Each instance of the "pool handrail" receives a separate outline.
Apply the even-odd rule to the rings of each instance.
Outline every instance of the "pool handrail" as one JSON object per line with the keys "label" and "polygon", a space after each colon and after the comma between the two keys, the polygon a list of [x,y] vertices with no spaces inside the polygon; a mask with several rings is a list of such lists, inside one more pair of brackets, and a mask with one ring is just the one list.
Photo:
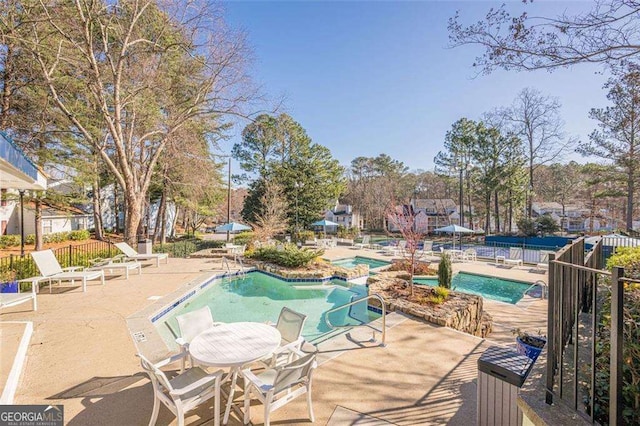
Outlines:
{"label": "pool handrail", "polygon": [[[362,327],[363,326],[373,329],[373,336],[372,341],[376,341],[375,336],[376,331],[381,332],[382,336],[382,340],[380,346],[385,347],[386,345],[386,308],[384,300],[379,294],[372,294],[365,297],[354,300],[348,303],[334,308],[329,310],[324,313],[326,323],[332,328]],[[331,323],[329,318],[329,314],[345,308],[349,307],[358,303],[367,301],[372,298],[374,298],[380,301],[381,305],[382,317],[382,330],[380,331],[368,324],[354,325],[348,325],[336,326]]]}

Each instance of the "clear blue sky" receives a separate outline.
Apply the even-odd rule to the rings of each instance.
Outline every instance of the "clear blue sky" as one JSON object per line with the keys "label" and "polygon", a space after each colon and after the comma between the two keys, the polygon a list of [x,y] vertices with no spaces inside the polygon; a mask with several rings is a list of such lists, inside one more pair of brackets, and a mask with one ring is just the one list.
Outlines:
{"label": "clear blue sky", "polygon": [[[495,72],[488,76],[478,76],[471,65],[480,50],[474,47],[448,48],[447,21],[459,9],[464,21],[470,23],[483,17],[490,7],[497,7],[502,3],[490,2],[300,2],[235,1],[226,3],[228,23],[246,31],[255,56],[252,72],[255,81],[272,98],[285,97],[284,109],[305,128],[314,142],[327,146],[342,165],[348,165],[356,156],[375,156],[384,152],[413,169],[432,170],[434,155],[442,149],[444,136],[453,122],[462,117],[477,119],[484,112],[500,106],[508,106],[523,87],[534,87],[561,100],[566,133],[584,139],[594,129],[594,123],[587,115],[590,108],[606,105],[605,91],[601,87],[607,77],[596,73],[600,68],[592,66],[581,66],[553,72]],[[589,9],[591,2],[535,2],[526,9],[533,15],[554,16],[563,11],[571,12]],[[240,139],[242,126],[238,126],[231,140],[222,145],[225,150]],[[518,1],[510,4],[514,11],[525,7]],[[575,153],[571,159],[583,160]]]}

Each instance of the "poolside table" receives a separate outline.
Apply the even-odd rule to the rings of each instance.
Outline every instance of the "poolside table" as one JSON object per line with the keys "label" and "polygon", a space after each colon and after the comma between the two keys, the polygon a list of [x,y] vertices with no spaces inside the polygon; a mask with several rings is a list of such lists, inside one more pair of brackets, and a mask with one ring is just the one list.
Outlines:
{"label": "poolside table", "polygon": [[281,345],[281,333],[274,327],[263,323],[247,322],[219,324],[205,331],[192,340],[189,346],[189,352],[194,361],[202,365],[219,368],[230,368],[230,372],[223,380],[231,380],[231,385],[228,397],[227,405],[223,419],[223,424],[227,423],[231,408],[238,374],[244,365],[260,360],[270,355]]}

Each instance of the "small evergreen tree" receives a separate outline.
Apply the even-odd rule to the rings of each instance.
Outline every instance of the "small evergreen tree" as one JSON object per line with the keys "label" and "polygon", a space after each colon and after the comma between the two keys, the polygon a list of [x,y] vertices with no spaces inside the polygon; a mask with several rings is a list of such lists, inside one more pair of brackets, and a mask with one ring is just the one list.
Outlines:
{"label": "small evergreen tree", "polygon": [[452,266],[450,256],[447,254],[443,254],[440,262],[438,268],[438,283],[439,287],[443,287],[449,289],[451,288],[452,274]]}

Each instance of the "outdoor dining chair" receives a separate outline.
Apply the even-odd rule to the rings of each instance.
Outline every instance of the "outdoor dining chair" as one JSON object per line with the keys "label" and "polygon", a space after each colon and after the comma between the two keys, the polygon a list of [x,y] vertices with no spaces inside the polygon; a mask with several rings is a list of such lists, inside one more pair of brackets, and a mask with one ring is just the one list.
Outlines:
{"label": "outdoor dining chair", "polygon": [[283,366],[265,370],[257,374],[248,369],[241,371],[245,381],[244,398],[244,424],[248,424],[250,420],[250,402],[253,396],[262,402],[264,406],[264,426],[270,426],[270,413],[282,407],[295,398],[306,393],[307,397],[308,413],[311,423],[315,420],[313,411],[311,394],[312,376],[313,371],[317,366],[315,353],[305,354],[294,349],[293,353],[299,358]]}
{"label": "outdoor dining chair", "polygon": [[273,354],[266,359],[262,360],[268,367],[274,367],[283,363],[291,361],[292,355],[292,350],[299,350],[304,342],[304,337],[302,337],[302,332],[307,316],[283,306],[280,313],[275,327],[281,333],[281,345],[275,350]]}
{"label": "outdoor dining chair", "polygon": [[168,253],[158,253],[140,254],[135,250],[131,246],[125,242],[121,242],[119,243],[115,243],[114,245],[125,254],[127,258],[135,260],[155,260],[158,267],[159,267],[161,259],[165,259],[165,263],[168,263]]}
{"label": "outdoor dining chair", "polygon": [[49,289],[51,293],[51,280],[55,280],[59,283],[62,281],[71,281],[72,285],[76,280],[82,281],[82,286],[83,292],[86,292],[86,287],[87,281],[100,279],[102,284],[105,285],[104,270],[85,271],[83,267],[78,266],[62,268],[52,250],[47,250],[31,252],[31,255],[42,276],[49,279]]}
{"label": "outdoor dining chair", "polygon": [[[189,344],[194,338],[204,331],[220,323],[214,322],[212,314],[208,305],[201,308],[181,315],[177,315],[176,318],[181,336],[176,338],[176,342],[181,346],[183,353],[188,354]],[[182,358],[182,372],[185,368],[185,362],[187,357]],[[189,355],[188,357],[191,365],[193,365],[193,361]]]}
{"label": "outdoor dining chair", "polygon": [[150,426],[156,425],[161,401],[177,418],[178,425],[183,426],[185,422],[185,413],[196,408],[209,399],[214,398],[214,425],[219,426],[220,422],[219,416],[220,412],[220,388],[223,375],[222,369],[211,374],[199,367],[193,367],[170,379],[166,375],[161,368],[183,358],[187,355],[182,353],[154,364],[141,354],[138,354],[142,367],[149,376],[151,381],[154,393],[154,404],[150,422]]}
{"label": "outdoor dining chair", "polygon": [[508,258],[505,258],[504,261],[505,264],[514,264],[517,266],[523,265],[523,263],[522,256],[523,252],[522,248],[516,247],[511,247],[509,251],[509,255]]}
{"label": "outdoor dining chair", "polygon": [[475,249],[473,248],[469,248],[463,251],[462,257],[464,261],[476,261],[477,259],[477,253]]}

